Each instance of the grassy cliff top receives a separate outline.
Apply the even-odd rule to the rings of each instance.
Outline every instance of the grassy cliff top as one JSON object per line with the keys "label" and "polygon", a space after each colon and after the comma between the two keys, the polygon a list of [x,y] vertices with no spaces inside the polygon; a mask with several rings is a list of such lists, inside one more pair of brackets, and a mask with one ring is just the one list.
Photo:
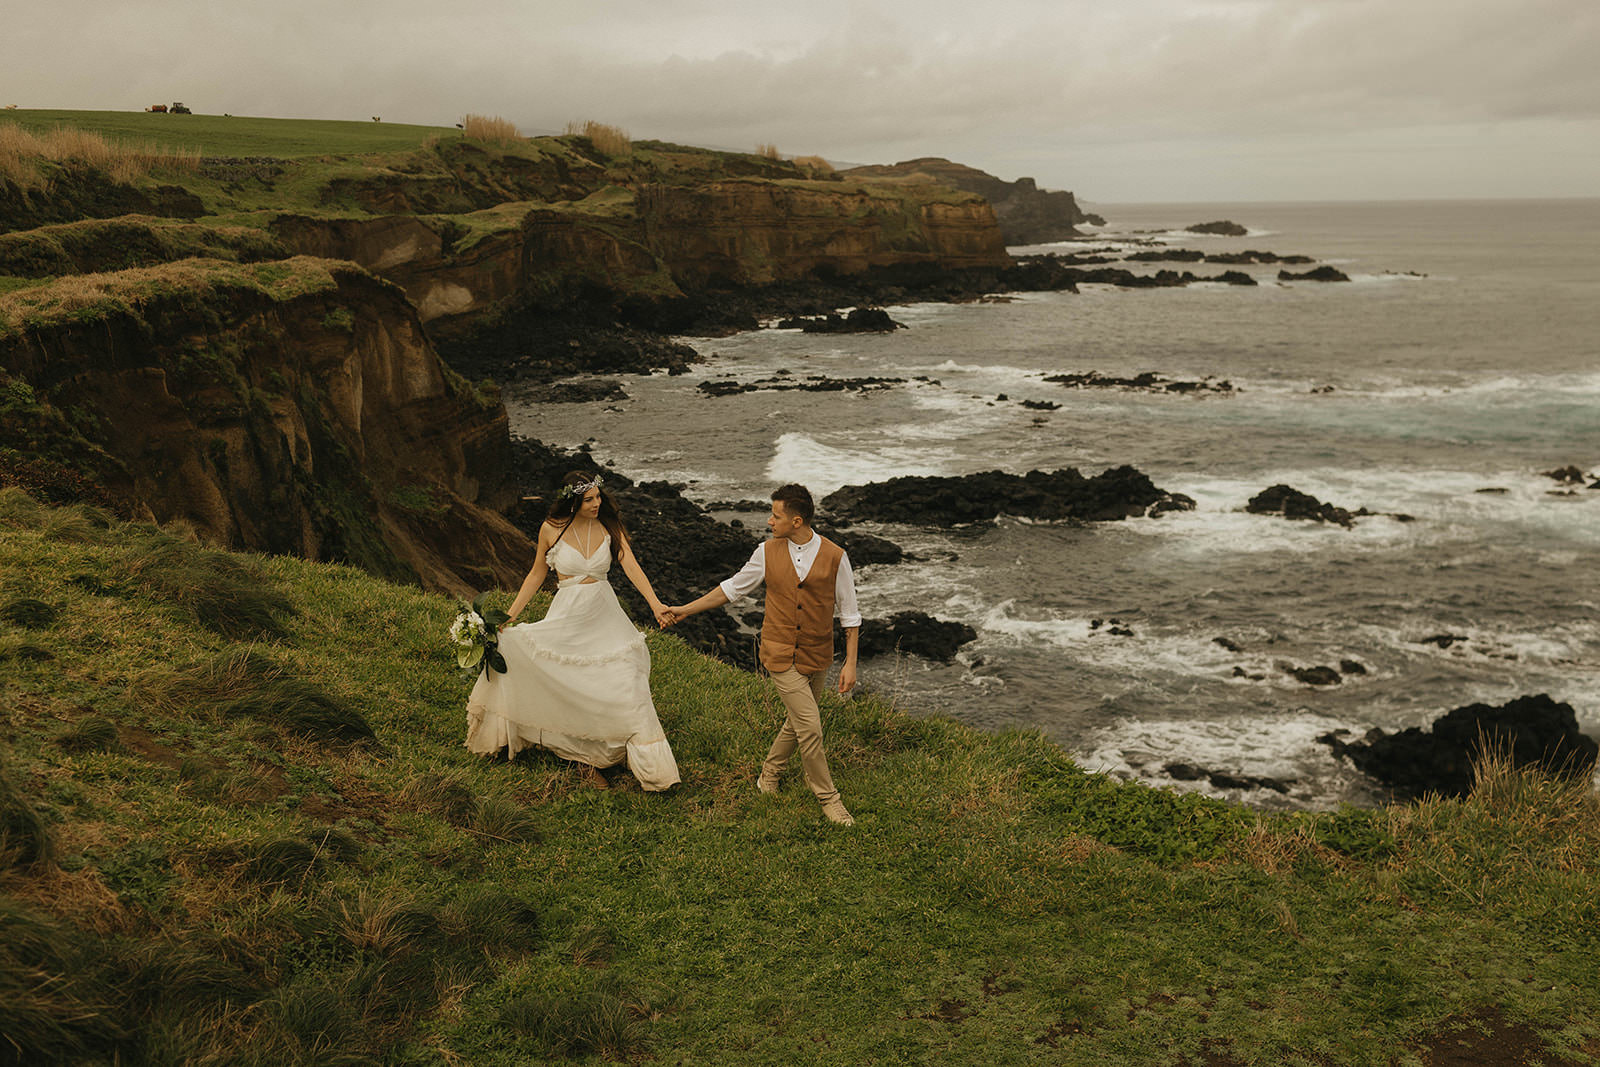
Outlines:
{"label": "grassy cliff top", "polygon": [[295,158],[405,152],[421,147],[431,139],[459,134],[454,128],[365,121],[307,120],[217,115],[78,110],[21,109],[0,113],[0,121],[14,122],[36,134],[44,134],[58,126],[69,126],[98,133],[109,139],[153,143],[169,150],[197,149],[207,157],[262,157]]}
{"label": "grassy cliff top", "polygon": [[48,328],[66,322],[93,322],[118,312],[137,313],[138,304],[153,297],[185,293],[203,295],[218,291],[252,291],[276,301],[288,301],[313,292],[328,291],[337,287],[336,272],[366,274],[360,268],[345,262],[302,256],[251,264],[193,257],[155,266],[104,273],[69,275],[0,293],[0,339],[31,328]]}
{"label": "grassy cliff top", "polygon": [[0,1029],[26,1062],[351,1062],[503,1064],[624,1058],[676,1063],[1423,1063],[1417,1051],[1507,1026],[1582,1063],[1600,1052],[1600,805],[1588,788],[1492,772],[1471,799],[1381,810],[1276,816],[1090,775],[1037,733],[987,733],[908,713],[886,690],[824,705],[831,763],[858,825],[846,831],[827,824],[793,768],[775,799],[756,794],[752,774],[783,712],[770,685],[652,632],[653,695],[685,780],[666,795],[643,794],[625,773],[606,792],[587,787],[571,766],[538,752],[511,763],[478,761],[462,749],[466,689],[444,641],[454,603],[342,567],[210,551],[173,530],[115,523],[89,508],[43,508],[14,488],[0,496]]}

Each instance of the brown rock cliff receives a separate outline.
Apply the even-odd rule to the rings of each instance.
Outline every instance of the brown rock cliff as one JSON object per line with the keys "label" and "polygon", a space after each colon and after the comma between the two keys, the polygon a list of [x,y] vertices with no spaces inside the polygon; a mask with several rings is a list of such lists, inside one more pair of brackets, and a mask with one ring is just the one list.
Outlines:
{"label": "brown rock cliff", "polygon": [[[0,298],[0,368],[12,382],[25,382],[39,412],[72,410],[67,423],[83,438],[76,449],[56,448],[131,514],[159,521],[188,520],[208,540],[230,547],[348,562],[387,576],[455,593],[520,582],[532,558],[527,539],[494,510],[512,502],[507,414],[497,397],[482,397],[440,362],[403,292],[346,263],[300,258],[251,266],[199,260],[150,269],[74,278]],[[27,451],[27,427],[8,423],[11,449]]]}

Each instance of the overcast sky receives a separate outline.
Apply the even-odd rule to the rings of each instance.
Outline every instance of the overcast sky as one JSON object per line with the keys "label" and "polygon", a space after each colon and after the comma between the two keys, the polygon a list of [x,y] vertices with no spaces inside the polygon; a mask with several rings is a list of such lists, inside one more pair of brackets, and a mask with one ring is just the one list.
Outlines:
{"label": "overcast sky", "polygon": [[1047,188],[1072,189],[1087,202],[1600,196],[1600,0],[775,0],[272,0],[248,5],[210,0],[7,0],[0,21],[0,105],[130,110],[179,99],[201,113],[452,124],[467,112],[504,117],[526,132],[558,132],[570,120],[597,119],[642,137],[745,150],[770,142],[784,152],[862,163],[941,155],[1010,179],[1029,174]]}

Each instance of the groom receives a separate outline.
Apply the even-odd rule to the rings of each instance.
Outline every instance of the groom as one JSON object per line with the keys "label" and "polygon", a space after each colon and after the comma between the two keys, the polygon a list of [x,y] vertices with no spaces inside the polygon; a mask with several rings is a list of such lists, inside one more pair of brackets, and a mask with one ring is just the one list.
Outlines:
{"label": "groom", "polygon": [[812,530],[813,500],[806,488],[790,484],[775,490],[767,525],[773,536],[762,544],[738,573],[687,606],[666,609],[675,620],[739,600],[765,582],[766,589],[765,615],[760,638],[760,660],[775,682],[786,709],[786,718],[765,759],[756,786],[762,793],[776,794],[779,774],[798,747],[805,777],[829,821],[846,826],[855,824],[833,783],[824,750],[819,702],[833,657],[833,619],[836,611],[846,635],[845,659],[838,678],[838,693],[846,693],[855,685],[860,619],[850,561],[841,547]]}

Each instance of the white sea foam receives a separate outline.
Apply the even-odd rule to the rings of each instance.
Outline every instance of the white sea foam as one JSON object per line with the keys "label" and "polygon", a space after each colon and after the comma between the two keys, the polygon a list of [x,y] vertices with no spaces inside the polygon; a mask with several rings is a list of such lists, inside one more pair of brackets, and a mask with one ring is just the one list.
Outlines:
{"label": "white sea foam", "polygon": [[945,474],[957,458],[950,448],[880,446],[875,448],[846,448],[827,445],[804,433],[788,432],[780,435],[766,469],[767,479],[773,483],[798,482],[806,485],[818,498],[845,485],[863,484],[899,476]]}
{"label": "white sea foam", "polygon": [[1066,742],[1085,768],[1160,785],[1219,796],[1271,802],[1279,795],[1269,790],[1219,790],[1205,780],[1177,781],[1163,769],[1171,763],[1185,763],[1238,776],[1269,777],[1286,782],[1296,807],[1329,807],[1343,790],[1337,784],[1354,778],[1316,738],[1341,728],[1358,734],[1368,727],[1303,710],[1273,719],[1234,717],[1222,719],[1122,719],[1075,742]]}

